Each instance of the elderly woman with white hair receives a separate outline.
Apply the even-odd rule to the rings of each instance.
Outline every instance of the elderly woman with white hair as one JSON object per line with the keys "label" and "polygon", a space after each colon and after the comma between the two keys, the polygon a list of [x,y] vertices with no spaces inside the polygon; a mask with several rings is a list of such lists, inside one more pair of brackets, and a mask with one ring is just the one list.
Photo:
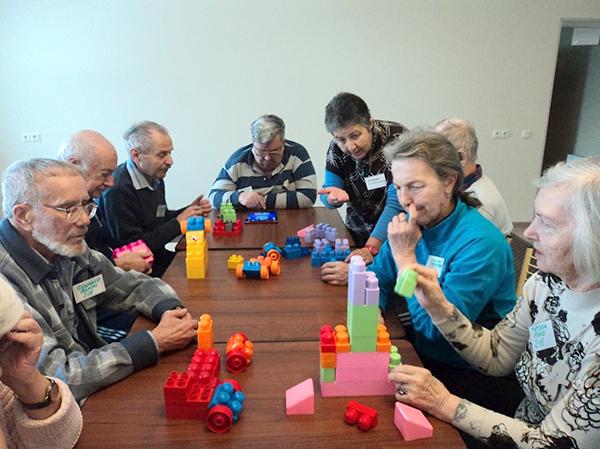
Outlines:
{"label": "elderly woman with white hair", "polygon": [[79,437],[82,426],[81,412],[67,385],[60,380],[43,376],[36,367],[43,340],[43,334],[40,327],[26,310],[7,280],[0,275],[0,449],[25,448],[65,449],[74,447]]}
{"label": "elderly woman with white hair", "polygon": [[448,341],[463,358],[489,375],[502,376],[514,369],[525,395],[513,418],[496,413],[453,395],[426,369],[406,365],[395,368],[388,377],[398,384],[397,399],[426,411],[440,419],[444,420],[493,447],[520,448],[562,448],[597,449],[600,445],[600,237],[600,156],[594,156],[566,163],[560,163],[546,171],[537,184],[539,188],[535,202],[535,216],[524,234],[532,240],[540,271],[527,281],[522,297],[511,313],[491,330],[473,324],[445,297],[438,283],[436,271],[419,265],[410,266],[418,273],[416,298]]}

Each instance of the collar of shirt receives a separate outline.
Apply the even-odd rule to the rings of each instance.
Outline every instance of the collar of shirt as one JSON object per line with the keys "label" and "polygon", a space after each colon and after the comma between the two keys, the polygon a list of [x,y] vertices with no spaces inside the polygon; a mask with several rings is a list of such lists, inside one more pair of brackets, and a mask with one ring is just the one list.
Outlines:
{"label": "collar of shirt", "polygon": [[153,191],[159,186],[160,182],[158,179],[151,184],[148,180],[139,170],[135,164],[130,158],[126,162],[126,168],[132,180],[133,185],[136,190],[147,188]]}
{"label": "collar of shirt", "polygon": [[54,271],[53,266],[35,250],[28,245],[24,239],[11,224],[8,219],[4,218],[0,223],[0,240],[2,244],[14,260],[28,275],[31,279],[33,283],[38,284],[48,275]]}

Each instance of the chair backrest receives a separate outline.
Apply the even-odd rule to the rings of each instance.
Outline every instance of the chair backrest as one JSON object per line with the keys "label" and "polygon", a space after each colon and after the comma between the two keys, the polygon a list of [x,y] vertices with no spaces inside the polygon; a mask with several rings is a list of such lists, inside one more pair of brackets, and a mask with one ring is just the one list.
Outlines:
{"label": "chair backrest", "polygon": [[524,285],[527,280],[530,277],[538,271],[537,261],[533,253],[533,248],[529,247],[525,249],[525,252],[522,261],[521,269],[520,274],[517,281],[516,290],[516,294],[519,299],[522,295]]}

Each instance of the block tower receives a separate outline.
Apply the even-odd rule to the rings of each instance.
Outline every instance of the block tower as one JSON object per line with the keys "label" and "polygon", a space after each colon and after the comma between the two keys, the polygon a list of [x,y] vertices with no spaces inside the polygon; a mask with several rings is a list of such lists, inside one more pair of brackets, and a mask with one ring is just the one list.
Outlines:
{"label": "block tower", "polygon": [[390,337],[384,325],[378,324],[379,308],[379,292],[378,281],[374,273],[368,272],[361,256],[353,256],[349,265],[348,288],[347,327],[339,324],[333,328],[329,325],[322,325],[320,339],[321,371],[321,396],[367,396],[395,394],[395,385],[387,380],[390,364],[390,354],[391,346]]}
{"label": "block tower", "polygon": [[187,222],[186,243],[186,271],[188,279],[204,279],[206,270],[208,263],[208,248],[205,236],[205,221],[203,217],[190,217]]}

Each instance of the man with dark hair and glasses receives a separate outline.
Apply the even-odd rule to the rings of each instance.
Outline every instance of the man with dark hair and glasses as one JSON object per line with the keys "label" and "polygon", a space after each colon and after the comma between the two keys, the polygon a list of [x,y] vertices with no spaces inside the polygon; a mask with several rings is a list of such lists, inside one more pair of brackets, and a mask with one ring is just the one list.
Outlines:
{"label": "man with dark hair and glasses", "polygon": [[[0,272],[13,286],[44,332],[44,341],[38,364],[41,373],[59,378],[69,385],[77,399],[81,400],[100,388],[115,382],[138,370],[156,363],[160,353],[185,347],[196,335],[197,323],[183,307],[173,289],[165,283],[133,270],[126,272],[114,266],[104,255],[87,247],[85,240],[86,231],[97,209],[86,189],[86,184],[78,168],[68,163],[49,159],[33,159],[28,161],[17,161],[7,168],[2,178],[3,209],[4,217],[0,222]],[[136,310],[159,324],[151,331],[138,332],[110,345],[96,332],[96,311],[99,306],[126,311]]]}
{"label": "man with dark hair and glasses", "polygon": [[251,125],[252,143],[235,151],[227,161],[214,182],[209,195],[213,207],[219,208],[222,202],[231,201],[235,207],[244,207],[250,209],[266,209],[305,208],[312,207],[316,197],[316,179],[315,170],[307,150],[300,144],[285,139],[285,125],[282,119],[274,115],[265,115],[256,119]]}

